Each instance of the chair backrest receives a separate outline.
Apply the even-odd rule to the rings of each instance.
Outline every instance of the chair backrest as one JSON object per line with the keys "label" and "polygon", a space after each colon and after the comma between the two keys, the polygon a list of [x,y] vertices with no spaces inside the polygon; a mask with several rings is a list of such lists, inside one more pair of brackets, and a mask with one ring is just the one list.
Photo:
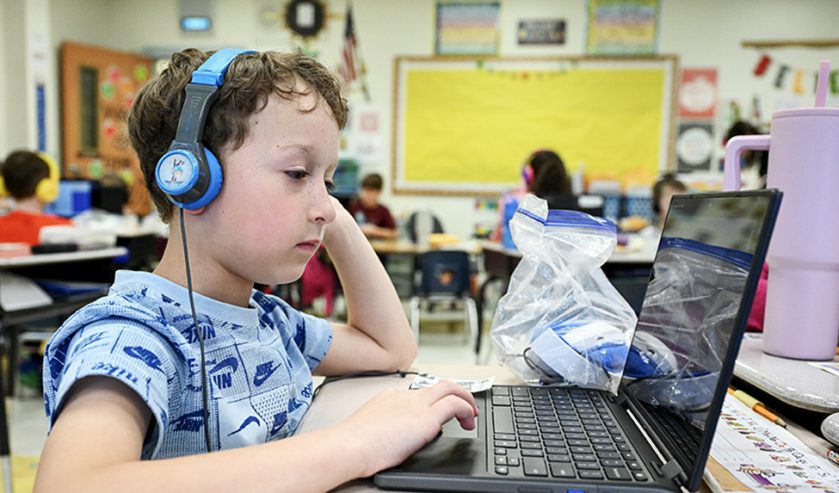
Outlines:
{"label": "chair backrest", "polygon": [[409,238],[412,243],[417,243],[419,234],[417,230],[419,222],[417,219],[419,214],[427,214],[431,215],[432,223],[432,229],[430,233],[445,233],[442,224],[437,216],[427,211],[418,211],[412,213],[407,220],[406,227]]}
{"label": "chair backrest", "polygon": [[471,288],[471,271],[468,253],[464,251],[452,250],[441,250],[427,252],[421,255],[419,260],[421,273],[421,282],[419,291],[420,295],[441,294],[448,294],[459,296],[469,292]]}

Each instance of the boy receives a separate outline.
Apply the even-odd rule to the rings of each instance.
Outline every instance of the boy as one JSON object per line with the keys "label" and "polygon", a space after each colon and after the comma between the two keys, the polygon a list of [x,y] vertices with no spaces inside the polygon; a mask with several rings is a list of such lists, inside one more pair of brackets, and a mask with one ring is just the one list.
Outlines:
{"label": "boy", "polygon": [[365,176],[361,183],[361,189],[358,200],[351,205],[350,212],[361,225],[361,229],[368,238],[375,239],[387,239],[392,240],[398,238],[398,231],[394,220],[388,208],[379,202],[379,198],[383,185],[383,178],[378,173],[372,173]]}
{"label": "boy", "polygon": [[44,213],[44,207],[55,200],[58,195],[59,170],[57,164],[44,154],[21,150],[10,153],[2,165],[2,181],[0,181],[0,198],[5,194],[3,188],[15,201],[14,209],[8,214],[0,217],[0,242],[20,242],[32,246],[40,243],[39,235],[41,227],[57,225],[72,225],[71,220]]}
{"label": "boy", "polygon": [[[175,136],[187,81],[208,55],[195,49],[173,54],[168,68],[140,92],[129,115],[129,131],[154,202],[171,227],[168,245],[154,273],[118,273],[110,295],[79,311],[56,333],[48,349],[44,373],[45,402],[53,426],[40,462],[35,491],[323,491],[397,464],[436,436],[442,424],[455,416],[467,428],[474,427],[475,405],[471,395],[451,383],[424,390],[380,394],[342,424],[312,433],[291,437],[312,399],[311,369],[322,375],[337,375],[360,370],[405,368],[417,352],[405,314],[382,266],[351,216],[326,192],[337,163],[339,133],[347,114],[336,80],[318,62],[299,54],[239,54],[230,64],[204,127],[202,143],[219,158],[225,175],[219,195],[207,205],[193,210],[175,209],[156,184],[155,165]],[[349,322],[337,325],[297,312],[280,300],[252,290],[253,283],[278,284],[297,279],[321,241],[331,256],[346,291]],[[190,316],[187,265],[191,266],[199,324]],[[189,233],[189,263],[184,261],[181,226]],[[197,324],[205,347],[206,369],[201,371]],[[207,423],[213,454],[195,455],[206,450],[202,436]],[[210,403],[202,405],[202,380],[206,381]]]}

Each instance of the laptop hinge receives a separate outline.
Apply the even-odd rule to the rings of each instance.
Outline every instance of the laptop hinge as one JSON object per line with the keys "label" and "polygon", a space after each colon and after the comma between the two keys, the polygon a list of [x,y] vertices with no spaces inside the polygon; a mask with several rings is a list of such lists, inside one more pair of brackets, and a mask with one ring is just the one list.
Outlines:
{"label": "laptop hinge", "polygon": [[660,471],[663,476],[668,479],[675,481],[677,484],[681,485],[680,475],[682,475],[683,471],[681,467],[675,459],[671,459],[659,467]]}

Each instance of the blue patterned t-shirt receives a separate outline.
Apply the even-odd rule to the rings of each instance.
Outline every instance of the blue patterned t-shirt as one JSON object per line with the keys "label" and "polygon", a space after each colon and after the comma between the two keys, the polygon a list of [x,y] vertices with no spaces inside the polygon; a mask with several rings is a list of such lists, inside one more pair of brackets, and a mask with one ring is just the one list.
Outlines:
{"label": "blue patterned t-shirt", "polygon": [[[144,459],[159,459],[205,452],[199,345],[185,288],[151,273],[119,271],[108,295],[82,308],[67,320],[54,335],[47,348],[44,367],[44,393],[46,412],[52,427],[65,397],[73,384],[84,377],[97,375],[115,378],[127,385],[145,401],[154,417],[151,433],[147,434],[142,453]],[[298,312],[279,298],[253,291],[248,308],[223,303],[195,293],[194,297],[200,330],[204,338],[209,395],[209,428],[214,451],[261,443],[293,434],[312,401],[312,372],[328,351],[332,340],[331,326],[327,321]]]}

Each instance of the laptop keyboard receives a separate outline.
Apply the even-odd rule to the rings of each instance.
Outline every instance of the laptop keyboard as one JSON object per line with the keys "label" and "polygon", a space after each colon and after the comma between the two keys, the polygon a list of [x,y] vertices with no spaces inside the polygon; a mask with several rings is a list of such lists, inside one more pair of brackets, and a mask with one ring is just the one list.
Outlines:
{"label": "laptop keyboard", "polygon": [[620,481],[648,481],[647,476],[604,400],[600,392],[581,389],[495,386],[492,390],[493,443],[494,473],[499,476],[523,476],[594,480],[601,479]]}

